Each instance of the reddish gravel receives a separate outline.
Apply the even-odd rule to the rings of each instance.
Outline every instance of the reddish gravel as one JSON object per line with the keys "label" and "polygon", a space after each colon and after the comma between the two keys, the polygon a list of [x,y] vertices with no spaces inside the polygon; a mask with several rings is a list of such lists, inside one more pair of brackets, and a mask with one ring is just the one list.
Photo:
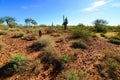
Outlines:
{"label": "reddish gravel", "polygon": [[[55,48],[58,54],[59,52],[60,56],[61,54],[65,54],[69,56],[70,57],[74,57],[72,61],[68,63],[65,64],[66,69],[71,69],[82,70],[86,72],[86,73],[90,75],[88,80],[103,80],[105,79],[101,77],[97,71],[97,70],[94,65],[99,64],[99,62],[102,58],[103,57],[105,52],[109,51],[113,52],[113,55],[117,53],[120,54],[120,45],[115,45],[110,43],[103,39],[95,38],[97,39],[90,39],[86,41],[86,42],[88,46],[88,48],[87,49],[74,49],[70,47],[73,41],[72,40],[66,39],[62,42],[58,43],[55,43]],[[6,63],[9,59],[11,54],[21,53],[22,54],[26,56],[27,56],[27,58],[31,59],[31,60],[36,58],[41,52],[41,51],[30,53],[28,53],[27,49],[25,49],[33,43],[33,41],[28,41],[22,40],[19,38],[11,38],[11,36],[5,35],[6,36],[2,36],[2,42],[6,44],[6,46],[4,50],[2,51],[0,51],[0,54],[2,54],[2,57],[0,58],[0,62],[3,62],[0,65],[0,66],[4,63]],[[46,77],[45,79],[42,79],[41,74],[37,75],[39,76],[35,76],[36,78],[37,79],[33,78],[35,79],[29,79],[32,80],[50,80],[50,77]],[[55,37],[51,36],[51,37],[55,42],[59,40],[60,37]],[[77,54],[75,56],[74,54],[76,50],[78,50]],[[49,71],[49,69],[47,73],[47,70],[45,73],[43,70],[44,74],[48,75],[47,74]],[[56,80],[59,79],[60,76],[58,75],[56,78]],[[67,38],[66,34],[65,37],[66,38]],[[10,79],[13,80],[15,79]]]}

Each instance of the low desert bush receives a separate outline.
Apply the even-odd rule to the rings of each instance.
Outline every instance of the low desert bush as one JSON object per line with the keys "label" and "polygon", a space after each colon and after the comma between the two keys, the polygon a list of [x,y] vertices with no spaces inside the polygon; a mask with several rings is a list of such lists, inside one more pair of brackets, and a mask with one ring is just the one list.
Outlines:
{"label": "low desert bush", "polygon": [[22,39],[25,40],[29,41],[36,40],[36,39],[35,35],[31,34],[28,35],[24,36],[23,35]]}
{"label": "low desert bush", "polygon": [[24,33],[22,32],[16,32],[13,36],[13,38],[18,38],[23,37]]}
{"label": "low desert bush", "polygon": [[79,75],[74,71],[70,71],[68,72],[67,72],[65,76],[65,80],[80,80]]}
{"label": "low desert bush", "polygon": [[28,50],[37,51],[38,51],[44,47],[50,46],[51,44],[51,47],[53,43],[51,39],[52,38],[46,37],[41,37],[41,38],[35,41],[35,43],[34,41],[32,45],[28,47]]}
{"label": "low desert bush", "polygon": [[51,36],[58,37],[61,35],[58,33],[52,33]]}
{"label": "low desert bush", "polygon": [[87,46],[83,40],[81,39],[78,40],[74,42],[73,43],[71,47],[76,48],[86,49],[87,47]]}
{"label": "low desert bush", "polygon": [[66,71],[64,75],[65,76],[65,80],[87,80],[88,78],[88,74],[87,74],[81,70],[79,71],[77,71],[73,69],[73,70]]}
{"label": "low desert bush", "polygon": [[6,35],[7,33],[7,31],[0,31],[0,35]]}
{"label": "low desert bush", "polygon": [[59,40],[55,41],[58,43],[66,41],[65,40],[65,38],[63,36],[59,38]]}
{"label": "low desert bush", "polygon": [[63,54],[65,55],[61,55],[60,60],[62,62],[66,62],[64,63],[69,62],[70,59],[67,55]]}
{"label": "low desert bush", "polygon": [[25,57],[21,55],[12,55],[10,62],[6,63],[5,65],[0,68],[0,78],[3,77],[5,78],[8,77],[12,76],[14,73],[15,75],[15,73],[20,66],[22,66],[23,61],[24,63]]}
{"label": "low desert bush", "polygon": [[54,31],[52,27],[46,27],[45,30],[47,34],[53,33],[53,31]]}
{"label": "low desert bush", "polygon": [[69,31],[72,33],[72,37],[75,38],[88,39],[86,38],[90,37],[91,33],[90,31],[83,27],[75,27],[77,28],[73,28]]}
{"label": "low desert bush", "polygon": [[19,54],[15,55],[12,55],[11,58],[11,62],[15,63],[19,65],[21,65],[25,59],[25,57],[23,55]]}
{"label": "low desert bush", "polygon": [[120,45],[120,33],[119,33],[115,36],[110,38],[110,42],[116,44]]}
{"label": "low desert bush", "polygon": [[103,78],[104,76],[106,80],[107,79],[119,80],[120,78],[119,74],[120,68],[119,59],[118,61],[119,58],[117,57],[120,57],[120,56],[116,56],[116,54],[112,55],[111,53],[105,53],[105,55],[102,60],[100,64],[96,65],[96,66],[98,70],[98,71]]}
{"label": "low desert bush", "polygon": [[[45,71],[46,69],[47,68],[48,69],[51,65],[53,67],[49,74],[52,76],[59,74],[63,68],[63,65],[62,64],[57,57],[56,57],[52,54],[44,52],[45,53],[40,54],[39,57],[41,61],[42,64],[45,64],[44,69]],[[51,80],[55,80],[53,79],[55,78],[51,79]]]}
{"label": "low desert bush", "polygon": [[105,26],[97,26],[96,28],[95,26],[95,31],[98,32],[106,33],[107,31],[107,27]]}

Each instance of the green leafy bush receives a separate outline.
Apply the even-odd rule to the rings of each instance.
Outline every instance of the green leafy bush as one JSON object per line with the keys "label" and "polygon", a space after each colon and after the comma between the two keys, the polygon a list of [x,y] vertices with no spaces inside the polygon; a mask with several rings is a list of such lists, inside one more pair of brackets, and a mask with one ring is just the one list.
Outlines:
{"label": "green leafy bush", "polygon": [[101,32],[106,33],[107,31],[106,25],[109,23],[105,20],[101,19],[98,19],[93,22],[93,23],[95,26],[95,31],[97,32]]}
{"label": "green leafy bush", "polygon": [[18,54],[19,55],[12,55],[11,57],[11,61],[9,61],[17,64],[17,65],[21,65],[25,59],[26,58],[22,55]]}
{"label": "green leafy bush", "polygon": [[98,26],[96,27],[95,28],[96,33],[97,32],[101,32],[106,33],[107,31],[107,30],[106,26]]}

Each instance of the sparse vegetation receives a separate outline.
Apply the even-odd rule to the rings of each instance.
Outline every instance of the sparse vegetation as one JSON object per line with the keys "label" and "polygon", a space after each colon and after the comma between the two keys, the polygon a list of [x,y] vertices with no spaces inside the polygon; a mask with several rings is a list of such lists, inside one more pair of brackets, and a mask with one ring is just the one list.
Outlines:
{"label": "sparse vegetation", "polygon": [[25,40],[29,41],[36,40],[36,38],[34,34],[28,34],[30,35],[23,36],[22,39]]}
{"label": "sparse vegetation", "polygon": [[75,41],[72,45],[73,48],[77,48],[86,49],[87,47],[87,46],[83,40],[82,39],[78,39],[80,40]]}
{"label": "sparse vegetation", "polygon": [[13,36],[13,38],[18,38],[23,37],[24,33],[22,32],[16,32]]}
{"label": "sparse vegetation", "polygon": [[78,71],[80,70],[75,71],[77,70],[70,70],[66,72],[65,75],[65,80],[87,80],[88,76],[89,75],[85,74],[82,70]]}
{"label": "sparse vegetation", "polygon": [[90,37],[91,34],[90,31],[87,30],[83,27],[77,27],[75,28],[71,28],[70,31],[72,33],[72,37],[75,38],[88,39],[86,38]]}
{"label": "sparse vegetation", "polygon": [[2,50],[4,46],[4,44],[0,43],[0,50]]}
{"label": "sparse vegetation", "polygon": [[71,72],[67,72],[65,78],[65,80],[80,80],[79,75],[74,71],[69,71]]}
{"label": "sparse vegetation", "polygon": [[[108,80],[108,79],[119,80],[120,78],[120,45],[119,47],[120,41],[120,37],[119,26],[107,26],[106,22],[102,21],[101,19],[97,21],[94,26],[87,26],[83,24],[81,24],[74,26],[67,26],[68,21],[64,19],[63,26],[61,25],[54,25],[57,23],[55,23],[51,25],[46,25],[36,26],[36,22],[32,21],[29,21],[29,17],[27,22],[27,20],[25,21],[26,25],[25,26],[18,24],[10,26],[11,22],[8,26],[4,24],[5,20],[4,22],[1,19],[0,26],[0,38],[0,80],[4,80],[9,79],[13,80],[17,79],[22,80],[31,80],[29,79],[38,80],[87,80],[91,79],[92,80],[96,79],[101,80],[103,79]],[[109,50],[110,52],[105,53],[104,50]],[[13,21],[9,21],[15,23],[14,19]],[[16,54],[18,53],[24,53],[22,54]],[[30,18],[30,20],[34,20],[32,19]],[[64,25],[64,30],[63,28]],[[117,45],[114,44],[119,44]]]}
{"label": "sparse vegetation", "polygon": [[110,42],[116,44],[118,44],[119,46],[120,42],[120,33],[117,34],[117,35],[110,38]]}
{"label": "sparse vegetation", "polygon": [[23,55],[19,54],[17,55],[12,55],[11,57],[11,61],[9,61],[17,64],[17,65],[21,65],[25,59],[25,57]]}
{"label": "sparse vegetation", "polygon": [[[111,55],[111,53],[106,53],[105,56],[104,56],[102,61],[101,64],[97,65],[97,68],[99,72],[102,77],[105,77],[106,79],[115,79],[115,80],[119,80],[120,79],[120,76],[118,72],[120,71],[120,64],[119,64],[119,61],[116,60],[119,57],[117,56],[117,58],[115,57],[116,55]],[[119,56],[120,57],[120,56]]]}
{"label": "sparse vegetation", "polygon": [[95,31],[97,32],[101,32],[106,33],[107,32],[106,25],[109,23],[105,20],[101,19],[98,19],[93,22],[93,23],[95,26]]}
{"label": "sparse vegetation", "polygon": [[34,51],[38,51],[44,47],[52,46],[53,44],[52,40],[48,37],[41,37],[41,38],[35,41],[35,43],[34,41],[32,45],[28,47],[28,50],[32,51],[30,50]]}
{"label": "sparse vegetation", "polygon": [[6,35],[7,33],[7,31],[0,31],[0,35]]}
{"label": "sparse vegetation", "polygon": [[15,73],[17,70],[22,64],[25,59],[25,57],[21,55],[14,55],[13,57],[12,55],[10,62],[6,63],[3,67],[0,68],[0,78],[4,78],[12,76],[14,73],[15,75]]}
{"label": "sparse vegetation", "polygon": [[70,61],[70,59],[65,53],[63,56],[62,54],[60,58],[61,62],[65,62],[65,63]]}

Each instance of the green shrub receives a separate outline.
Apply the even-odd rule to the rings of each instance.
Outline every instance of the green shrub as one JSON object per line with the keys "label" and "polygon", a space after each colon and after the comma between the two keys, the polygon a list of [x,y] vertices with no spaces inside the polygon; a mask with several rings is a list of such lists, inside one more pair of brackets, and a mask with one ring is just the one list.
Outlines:
{"label": "green shrub", "polygon": [[65,62],[69,62],[70,58],[66,55],[65,54],[61,56],[60,59],[61,61],[67,63]]}
{"label": "green shrub", "polygon": [[71,72],[67,72],[65,76],[65,80],[80,80],[79,75],[74,71],[69,71]]}
{"label": "green shrub", "polygon": [[84,28],[85,27],[80,27],[78,28],[72,28],[70,32],[72,33],[72,37],[75,38],[87,39],[89,36],[90,38],[91,32]]}
{"label": "green shrub", "polygon": [[112,38],[110,40],[111,44],[112,43],[120,45],[120,40]]}
{"label": "green shrub", "polygon": [[84,42],[84,41],[80,39],[78,40],[72,44],[73,49],[74,48],[78,48],[85,49],[87,48],[87,46]]}
{"label": "green shrub", "polygon": [[100,32],[105,33],[107,32],[107,30],[106,26],[96,26],[95,29],[96,32]]}
{"label": "green shrub", "polygon": [[118,32],[118,35],[110,38],[110,42],[116,44],[120,45],[120,36]]}
{"label": "green shrub", "polygon": [[18,54],[19,55],[12,55],[11,57],[11,61],[9,61],[17,64],[17,65],[21,65],[25,59],[26,58],[22,55]]}
{"label": "green shrub", "polygon": [[20,67],[24,61],[25,59],[25,57],[21,55],[12,55],[10,62],[8,62],[3,66],[0,68],[0,79],[2,77],[4,79],[8,77],[10,77],[15,74]]}
{"label": "green shrub", "polygon": [[7,31],[0,31],[0,35],[6,35],[7,33]]}
{"label": "green shrub", "polygon": [[18,38],[23,37],[24,33],[20,32],[18,32],[14,34],[13,37],[14,38]]}

